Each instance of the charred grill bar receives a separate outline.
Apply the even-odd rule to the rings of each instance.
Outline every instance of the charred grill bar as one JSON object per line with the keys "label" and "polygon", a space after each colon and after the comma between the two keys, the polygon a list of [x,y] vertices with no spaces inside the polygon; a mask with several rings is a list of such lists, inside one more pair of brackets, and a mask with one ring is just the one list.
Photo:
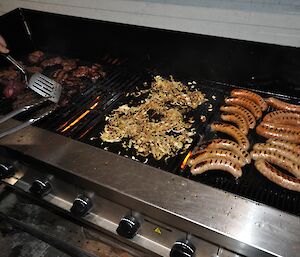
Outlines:
{"label": "charred grill bar", "polygon": [[[203,123],[196,119],[195,126],[197,133],[190,150],[202,139],[216,138],[216,133],[211,133],[208,125],[213,121],[219,121],[219,109],[232,88],[239,86],[258,90],[263,97],[273,95],[299,104],[300,72],[300,49],[294,48],[240,41],[104,22],[26,10],[16,10],[0,18],[1,29],[14,53],[21,59],[33,50],[39,49],[54,56],[64,56],[86,60],[85,64],[99,62],[105,66],[106,77],[73,97],[72,101],[38,123],[36,127],[30,127],[0,140],[3,181],[14,188],[35,197],[76,217],[86,224],[91,225],[129,244],[152,254],[168,256],[171,250],[171,256],[234,256],[228,250],[244,256],[295,256],[299,253],[300,209],[300,194],[276,186],[254,171],[254,165],[243,167],[243,176],[237,181],[223,173],[213,173],[193,178],[184,164],[188,151],[165,162],[149,158],[145,164],[131,160],[132,152],[100,141],[99,136],[104,126],[105,117],[115,108],[129,101],[127,95],[140,89],[144,82],[151,82],[154,75],[172,76],[184,82],[197,81],[197,87],[211,100],[191,113],[197,118],[204,114],[208,120]],[[2,114],[9,112],[12,103],[2,98],[0,103]],[[14,119],[0,125],[0,131],[20,122]],[[262,140],[254,133],[250,133],[250,144]],[[213,112],[206,111],[211,103]],[[23,121],[27,115],[17,117]],[[3,67],[7,64],[1,61]]]}

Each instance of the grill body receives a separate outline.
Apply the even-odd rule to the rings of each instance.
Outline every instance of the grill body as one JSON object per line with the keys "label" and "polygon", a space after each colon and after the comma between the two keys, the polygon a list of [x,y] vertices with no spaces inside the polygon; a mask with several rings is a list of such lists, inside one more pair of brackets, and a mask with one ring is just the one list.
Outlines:
{"label": "grill body", "polygon": [[[299,245],[299,206],[300,198],[299,194],[280,189],[258,175],[250,175],[238,183],[220,175],[188,179],[190,175],[179,169],[183,156],[179,157],[169,165],[143,164],[103,150],[96,144],[90,142],[89,138],[97,136],[101,127],[96,124],[91,131],[81,137],[84,126],[64,135],[54,133],[61,122],[61,114],[68,111],[72,117],[93,102],[93,97],[90,102],[82,100],[93,96],[94,92],[87,92],[77,97],[77,107],[70,107],[38,124],[39,127],[30,127],[0,140],[2,157],[1,161],[11,161],[17,168],[15,175],[5,180],[7,184],[20,191],[30,195],[30,188],[35,181],[45,179],[50,180],[53,190],[40,200],[69,213],[74,199],[83,194],[91,199],[93,206],[88,215],[78,218],[81,222],[95,227],[133,246],[138,247],[157,255],[167,256],[174,242],[179,239],[189,239],[196,247],[198,256],[227,256],[223,247],[244,256],[296,256],[300,252]],[[35,49],[40,49],[46,52],[79,58],[90,61],[97,61],[108,53],[126,61],[119,67],[115,69],[101,85],[103,89],[99,94],[109,93],[101,105],[101,110],[85,122],[88,127],[99,113],[102,118],[120,102],[127,91],[146,80],[154,74],[172,75],[181,80],[195,80],[200,81],[206,94],[221,96],[228,94],[233,86],[241,86],[257,90],[265,96],[274,95],[287,98],[294,103],[299,103],[300,77],[300,49],[273,45],[191,34],[84,19],[28,10],[19,9],[0,17],[1,32],[7,40],[10,47],[20,58]],[[130,240],[120,238],[116,233],[117,226],[122,218],[127,215],[134,215],[140,220],[141,228],[136,237]],[[11,120],[2,127],[17,124],[19,121]],[[208,122],[215,119],[217,115],[210,115]],[[215,103],[215,109],[222,105],[221,101]],[[200,132],[206,135],[205,125]],[[253,134],[252,140],[258,140]],[[0,65],[5,66],[4,60]],[[250,167],[247,172],[252,172]]]}

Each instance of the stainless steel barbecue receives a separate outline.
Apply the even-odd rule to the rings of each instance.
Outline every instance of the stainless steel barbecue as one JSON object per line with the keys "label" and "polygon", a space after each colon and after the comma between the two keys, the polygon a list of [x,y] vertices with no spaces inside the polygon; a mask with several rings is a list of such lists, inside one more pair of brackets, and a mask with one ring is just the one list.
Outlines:
{"label": "stainless steel barbecue", "polygon": [[[0,172],[2,180],[9,186],[49,206],[49,211],[54,208],[74,217],[87,226],[91,226],[152,256],[195,256],[199,257],[220,256],[298,256],[300,251],[300,194],[283,189],[271,183],[255,172],[253,166],[248,167],[241,179],[237,181],[221,173],[193,178],[183,164],[189,151],[166,161],[146,160],[135,156],[134,152],[126,151],[117,145],[112,146],[100,140],[99,135],[104,125],[105,117],[115,108],[128,101],[128,94],[135,91],[146,82],[150,82],[153,76],[159,74],[166,76],[173,75],[183,81],[197,81],[197,85],[208,98],[217,97],[217,101],[208,102],[216,111],[232,87],[250,88],[265,96],[274,95],[298,104],[300,77],[299,71],[300,49],[291,48],[146,28],[82,19],[27,10],[16,10],[0,18],[0,24],[14,24],[22,36],[19,41],[25,45],[25,51],[16,43],[10,47],[18,49],[20,60],[33,50],[40,49],[48,53],[86,60],[80,65],[88,65],[93,62],[102,62],[107,73],[105,78],[89,86],[74,96],[68,104],[59,108],[38,122],[36,126],[30,126],[0,139]],[[209,122],[216,119],[216,112],[207,112],[204,104],[193,112],[194,116],[206,115],[208,121],[203,124],[198,120],[195,124],[197,135],[192,142],[191,149],[206,137]],[[17,126],[29,117],[20,115],[15,120],[11,119],[0,125],[0,131]],[[13,101],[2,98],[0,104],[2,115],[9,112]],[[12,42],[18,42],[9,31],[0,31]],[[79,32],[85,40],[75,42]],[[48,33],[54,35],[51,39],[47,38]],[[77,27],[77,31],[72,31],[70,27]],[[256,137],[252,135],[251,140],[256,141]]]}

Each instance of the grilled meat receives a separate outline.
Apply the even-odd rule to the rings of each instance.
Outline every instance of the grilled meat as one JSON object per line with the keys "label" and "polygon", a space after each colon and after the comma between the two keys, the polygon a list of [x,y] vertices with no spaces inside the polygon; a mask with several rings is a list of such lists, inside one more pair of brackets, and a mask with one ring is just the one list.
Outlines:
{"label": "grilled meat", "polygon": [[263,119],[264,122],[270,122],[278,124],[282,124],[295,126],[299,126],[300,124],[300,114],[295,112],[280,110],[276,111],[274,111],[267,114]]}
{"label": "grilled meat", "polygon": [[239,145],[245,150],[248,150],[249,146],[249,141],[247,138],[239,129],[232,125],[224,123],[218,123],[214,122],[216,123],[211,124],[211,129],[212,131],[224,133],[234,138]]}
{"label": "grilled meat", "polygon": [[31,54],[29,54],[28,58],[28,62],[32,64],[37,64],[44,60],[45,56],[45,54],[41,51],[36,51],[32,52]]}
{"label": "grilled meat", "polygon": [[249,128],[253,129],[255,127],[256,123],[256,121],[254,115],[247,109],[241,106],[235,105],[224,105],[220,107],[220,111],[225,112],[231,114],[239,114],[244,117],[247,121]]}
{"label": "grilled meat", "polygon": [[287,171],[295,176],[295,177],[300,178],[300,165],[299,165],[291,160],[282,155],[278,152],[272,151],[267,149],[265,150],[253,150],[250,154],[252,159],[254,160],[263,159],[268,162],[276,165]]}
{"label": "grilled meat", "polygon": [[300,105],[292,104],[288,103],[272,97],[270,97],[266,99],[266,102],[271,106],[276,109],[288,111],[297,112],[299,113],[300,111]]}
{"label": "grilled meat", "polygon": [[244,159],[245,163],[248,164],[252,161],[251,160],[249,153],[246,151],[239,145],[235,142],[227,139],[214,139],[207,144],[206,148],[209,149],[225,149],[229,150],[233,152],[240,157]]}
{"label": "grilled meat", "polygon": [[232,113],[234,114],[221,114],[221,118],[223,121],[227,121],[236,124],[243,134],[247,135],[249,130],[249,127],[246,119],[241,115],[237,113]]}
{"label": "grilled meat", "polygon": [[276,139],[269,139],[268,138],[267,143],[273,144],[271,145],[281,146],[292,151],[297,154],[300,154],[300,145],[290,142],[284,140]]}
{"label": "grilled meat", "polygon": [[19,72],[13,69],[9,69],[1,71],[0,72],[0,79],[9,80],[20,80],[21,77]]}
{"label": "grilled meat", "polygon": [[78,78],[82,78],[84,77],[89,79],[93,82],[95,82],[100,78],[101,78],[105,77],[106,73],[102,70],[102,66],[99,64],[94,64],[90,67],[86,66],[79,66],[78,69],[73,72],[73,76]]}
{"label": "grilled meat", "polygon": [[260,106],[261,110],[264,111],[266,110],[268,106],[264,99],[259,95],[251,91],[243,89],[235,89],[231,91],[231,96],[236,97],[241,97],[246,98],[253,101],[255,103],[259,106]]}
{"label": "grilled meat", "polygon": [[62,69],[59,69],[52,73],[52,76],[55,81],[61,84],[65,83],[64,82],[68,77],[68,75],[66,71]]}
{"label": "grilled meat", "polygon": [[236,105],[241,106],[245,108],[250,111],[255,118],[258,119],[262,116],[262,111],[259,105],[258,105],[253,101],[247,98],[239,97],[232,97],[234,98],[229,98],[225,99],[225,103],[229,105]]}
{"label": "grilled meat", "polygon": [[284,140],[294,143],[300,144],[300,132],[294,131],[296,130],[291,130],[284,128],[283,129],[279,127],[274,126],[272,127],[268,126],[268,124],[264,122],[262,122],[256,128],[256,130],[257,134],[266,138],[272,138]]}
{"label": "grilled meat", "polygon": [[200,161],[194,164],[191,168],[191,173],[194,175],[202,174],[203,173],[212,170],[222,170],[227,172],[231,174],[236,178],[238,178],[242,176],[242,171],[241,167],[237,164],[226,158],[220,157],[216,157],[218,158],[210,158],[203,160]]}
{"label": "grilled meat", "polygon": [[67,72],[70,71],[75,70],[77,67],[77,61],[79,60],[73,59],[64,59],[61,63],[62,67],[63,65],[63,70]]}
{"label": "grilled meat", "polygon": [[255,150],[267,150],[271,152],[277,153],[281,155],[299,165],[300,165],[300,154],[295,153],[293,150],[286,148],[280,145],[276,145],[271,143],[258,143],[253,146],[254,151]]}
{"label": "grilled meat", "polygon": [[189,165],[193,165],[196,163],[198,163],[206,159],[222,157],[222,158],[230,160],[231,162],[240,166],[243,167],[246,163],[245,159],[241,157],[233,152],[229,150],[221,149],[204,149],[206,150],[201,150],[193,154],[191,158],[189,160]]}
{"label": "grilled meat", "polygon": [[28,66],[27,68],[26,66],[26,71],[31,74],[38,73],[42,73],[43,69],[41,67],[35,66]]}
{"label": "grilled meat", "polygon": [[53,66],[62,64],[63,59],[60,57],[56,57],[48,59],[47,59],[42,62],[41,65],[42,68],[52,67]]}
{"label": "grilled meat", "polygon": [[[100,64],[94,64],[90,67],[86,66],[82,66],[78,67],[78,59],[64,59],[60,57],[56,57],[45,59],[45,54],[40,51],[35,51],[28,56],[28,62],[35,65],[25,67],[27,72],[31,74],[38,73],[42,73],[44,69],[58,65],[58,69],[54,71],[51,75],[52,78],[63,86],[63,93],[61,97],[62,98],[60,103],[62,107],[63,106],[70,102],[71,98],[76,94],[85,90],[86,88],[86,84],[83,79],[84,78],[90,79],[92,82],[96,82],[99,78],[103,78],[105,74]],[[16,83],[13,81],[21,81],[21,76],[20,72],[13,67],[9,67],[11,68],[1,71],[0,72],[0,87],[2,84],[5,98],[14,98],[23,91],[24,87],[23,83]],[[16,106],[21,106],[22,100],[16,99]]]}
{"label": "grilled meat", "polygon": [[19,81],[7,80],[1,80],[0,83],[1,84],[4,86],[3,93],[5,97],[11,99],[16,98],[17,94],[18,95],[25,89],[26,85],[23,83]]}
{"label": "grilled meat", "polygon": [[99,64],[93,64],[90,69],[89,72],[89,77],[91,80],[91,81],[95,83],[98,79],[103,78],[104,78],[106,74],[103,70],[101,65]]}
{"label": "grilled meat", "polygon": [[89,71],[89,67],[87,66],[80,66],[73,72],[73,76],[77,78],[88,77]]}
{"label": "grilled meat", "polygon": [[281,172],[269,163],[263,159],[259,159],[255,161],[255,166],[258,171],[267,178],[271,181],[284,188],[291,190],[300,192],[300,179],[289,176]]}

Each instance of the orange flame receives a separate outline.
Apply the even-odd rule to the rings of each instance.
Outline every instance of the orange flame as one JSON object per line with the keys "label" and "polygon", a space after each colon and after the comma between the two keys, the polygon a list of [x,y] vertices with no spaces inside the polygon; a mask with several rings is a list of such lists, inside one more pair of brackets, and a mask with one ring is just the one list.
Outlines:
{"label": "orange flame", "polygon": [[62,133],[65,132],[71,128],[79,122],[87,115],[91,112],[91,110],[95,109],[96,107],[99,103],[99,101],[97,101],[100,97],[99,96],[96,98],[96,102],[88,109],[90,110],[87,110],[72,122],[67,126],[65,126],[69,123],[67,122],[64,124],[63,125],[61,129],[64,127],[65,128],[61,131]]}
{"label": "orange flame", "polygon": [[185,168],[189,159],[192,155],[192,151],[190,151],[186,156],[183,161],[180,167],[182,170]]}

